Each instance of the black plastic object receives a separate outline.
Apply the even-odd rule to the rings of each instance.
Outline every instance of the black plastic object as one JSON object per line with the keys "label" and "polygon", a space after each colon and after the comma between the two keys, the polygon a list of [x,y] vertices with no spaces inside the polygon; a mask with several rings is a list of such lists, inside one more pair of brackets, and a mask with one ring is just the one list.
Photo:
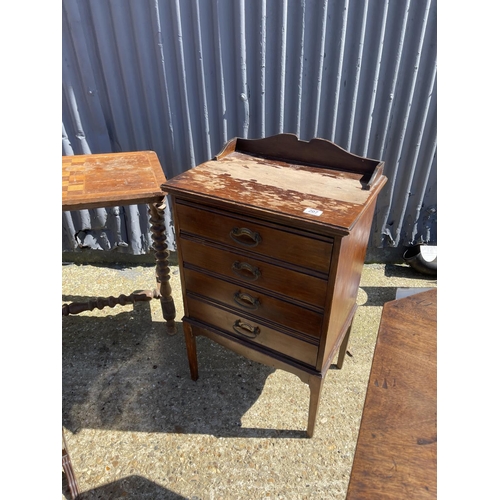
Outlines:
{"label": "black plastic object", "polygon": [[[424,246],[419,244],[411,247],[406,250],[403,255],[403,259],[414,269],[419,272],[426,275],[435,276],[437,275],[437,252],[433,256],[431,252],[421,251]],[[431,253],[432,256],[425,255]]]}

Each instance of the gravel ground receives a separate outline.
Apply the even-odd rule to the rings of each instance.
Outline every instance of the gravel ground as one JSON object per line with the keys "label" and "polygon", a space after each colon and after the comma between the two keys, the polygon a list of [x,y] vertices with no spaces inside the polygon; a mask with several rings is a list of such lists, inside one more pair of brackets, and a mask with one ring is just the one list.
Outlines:
{"label": "gravel ground", "polygon": [[[230,352],[205,338],[198,338],[199,380],[194,383],[190,378],[180,321],[183,315],[178,266],[171,266],[171,281],[177,312],[178,334],[167,336],[158,300],[88,312],[62,318],[63,365],[62,382],[62,424],[73,465],[83,499],[189,499],[193,500],[272,499],[345,499],[382,307],[385,302],[393,300],[399,287],[436,287],[437,281],[417,273],[406,265],[369,264],[364,267],[358,298],[358,308],[343,370],[331,369],[324,383],[314,438],[305,438],[310,390],[296,376],[249,361]],[[85,265],[65,262],[62,267],[63,303],[151,288],[154,283],[154,265]],[[70,498],[63,476],[62,498]]]}

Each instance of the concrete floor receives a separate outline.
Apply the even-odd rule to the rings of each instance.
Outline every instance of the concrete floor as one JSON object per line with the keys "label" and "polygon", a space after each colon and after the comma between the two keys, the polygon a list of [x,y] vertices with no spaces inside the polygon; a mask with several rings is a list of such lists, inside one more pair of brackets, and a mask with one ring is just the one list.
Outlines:
{"label": "concrete floor", "polygon": [[[369,264],[364,267],[358,298],[358,308],[343,370],[331,369],[324,384],[314,438],[305,438],[309,397],[309,388],[293,375],[246,360],[203,338],[198,339],[200,378],[194,383],[190,378],[180,321],[183,315],[178,266],[171,266],[171,281],[177,312],[178,334],[167,336],[158,300],[88,312],[62,318],[63,365],[62,384],[63,429],[83,499],[189,499],[193,500],[238,499],[345,499],[381,312],[385,302],[395,299],[397,289],[405,287],[436,287],[437,281],[421,275],[406,265]],[[87,265],[67,263],[62,266],[63,302],[113,295],[151,288],[154,283],[154,265]],[[70,498],[63,477],[62,498]]]}

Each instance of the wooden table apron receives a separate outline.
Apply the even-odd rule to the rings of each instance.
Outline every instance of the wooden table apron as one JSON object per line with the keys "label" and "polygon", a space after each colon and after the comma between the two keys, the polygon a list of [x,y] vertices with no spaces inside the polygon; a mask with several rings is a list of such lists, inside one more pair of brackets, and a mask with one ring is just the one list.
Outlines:
{"label": "wooden table apron", "polygon": [[167,331],[172,334],[176,332],[175,321],[175,307],[171,294],[169,261],[169,253],[166,242],[165,211],[165,195],[160,186],[166,179],[156,154],[152,151],[142,151],[138,152],[112,153],[68,156],[62,156],[62,210],[66,211],[138,204],[147,204],[149,209],[153,247],[155,253],[157,286],[155,290],[142,292],[125,296],[94,299],[86,303],[76,303],[63,305],[63,315],[76,314],[84,310],[101,309],[106,306],[113,307],[117,304],[122,305],[153,298],[160,298],[163,316],[167,324]]}
{"label": "wooden table apron", "polygon": [[383,309],[372,365],[347,496],[349,500],[366,499],[422,499],[437,498],[437,365],[436,361],[437,343],[437,290],[435,289],[386,303]]}

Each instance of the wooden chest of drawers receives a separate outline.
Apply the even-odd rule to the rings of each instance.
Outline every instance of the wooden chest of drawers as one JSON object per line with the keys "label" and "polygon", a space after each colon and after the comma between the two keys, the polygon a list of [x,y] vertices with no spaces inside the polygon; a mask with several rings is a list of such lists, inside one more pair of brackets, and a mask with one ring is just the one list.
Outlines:
{"label": "wooden chest of drawers", "polygon": [[383,163],[353,155],[326,140],[299,141],[293,134],[282,134],[268,138],[251,140],[235,138],[216,157],[166,182],[162,187],[172,198],[185,312],[183,320],[191,376],[196,381],[198,374],[195,336],[203,335],[248,358],[295,374],[311,388],[307,436],[313,435],[322,382],[337,352],[337,368],[342,366],[356,305],[356,298],[377,196],[387,179],[382,175]]}

